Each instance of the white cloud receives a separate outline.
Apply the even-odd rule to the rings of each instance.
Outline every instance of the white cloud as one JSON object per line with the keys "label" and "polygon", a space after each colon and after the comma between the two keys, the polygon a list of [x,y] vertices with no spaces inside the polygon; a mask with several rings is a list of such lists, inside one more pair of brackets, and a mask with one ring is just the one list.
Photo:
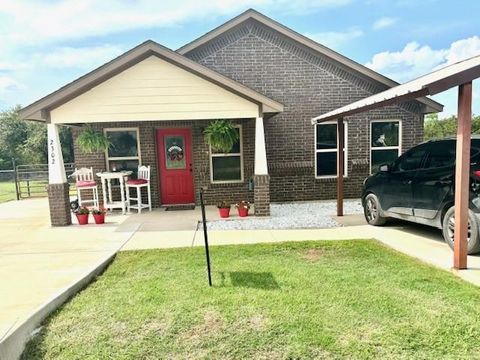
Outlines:
{"label": "white cloud", "polygon": [[55,41],[67,39],[75,39],[93,36],[110,34],[135,29],[158,27],[173,26],[189,20],[215,16],[235,14],[249,7],[256,7],[273,11],[301,13],[314,11],[324,8],[343,6],[347,4],[352,0],[301,0],[297,1],[283,0],[213,0],[209,1],[187,0],[168,1],[146,0],[138,0],[134,2],[119,0],[69,0],[45,2],[41,1],[22,1],[0,0],[0,13],[5,20],[0,25],[0,42],[5,43],[30,43]]}
{"label": "white cloud", "polygon": [[338,49],[350,41],[363,36],[363,32],[359,29],[352,28],[344,32],[323,32],[311,34],[312,33],[305,33],[304,35],[320,43],[321,44],[334,49]]}
{"label": "white cloud", "polygon": [[382,17],[375,21],[372,26],[374,30],[378,30],[386,28],[391,26],[396,23],[398,19],[390,17]]}
{"label": "white cloud", "polygon": [[66,67],[75,68],[90,69],[101,65],[111,60],[115,57],[121,54],[124,51],[120,46],[107,45],[88,47],[81,47],[77,48],[71,47],[63,47],[57,48],[44,55],[39,54],[35,56],[36,59],[47,66],[58,68]]}
{"label": "white cloud", "polygon": [[10,91],[20,89],[24,87],[21,84],[11,77],[8,76],[4,76],[0,75],[0,92]]}
{"label": "white cloud", "polygon": [[407,81],[424,74],[430,71],[441,63],[444,62],[448,52],[446,49],[434,50],[428,46],[421,46],[415,42],[410,42],[400,51],[391,52],[387,51],[375,54],[366,66],[372,69],[401,82]]}
{"label": "white cloud", "polygon": [[[421,46],[415,42],[408,43],[402,50],[393,52],[387,51],[375,54],[366,66],[387,76],[400,82],[404,82],[415,78],[448,65],[480,54],[480,36],[474,36],[469,38],[459,40],[452,43],[448,48],[438,49],[433,49],[427,45]],[[443,115],[447,116],[456,113],[456,101],[453,90],[435,97],[446,106]],[[480,85],[474,82],[474,94],[480,93]]]}

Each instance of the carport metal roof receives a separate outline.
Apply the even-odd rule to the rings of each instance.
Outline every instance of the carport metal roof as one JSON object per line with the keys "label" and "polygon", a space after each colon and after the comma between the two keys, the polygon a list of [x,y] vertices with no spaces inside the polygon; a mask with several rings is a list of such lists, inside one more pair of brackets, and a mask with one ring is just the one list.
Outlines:
{"label": "carport metal roof", "polygon": [[331,111],[311,119],[313,124],[355,114],[361,112],[388,105],[416,99],[425,96],[438,94],[448,89],[470,81],[473,79],[480,77],[480,56],[476,56],[468,59],[445,67],[413,80],[394,87],[382,92]]}
{"label": "carport metal roof", "polygon": [[[424,96],[437,94],[457,86],[459,87],[458,98],[458,108],[455,181],[455,215],[454,246],[454,269],[467,269],[467,249],[469,198],[470,164],[471,123],[472,111],[472,81],[480,77],[480,56],[476,56],[453,64],[382,92],[323,114],[312,119],[312,124],[315,124],[335,119],[338,123],[338,148],[343,148],[343,118],[352,115],[384,106],[413,100]],[[337,159],[337,215],[343,216],[343,171],[344,157],[343,152],[339,152]]]}

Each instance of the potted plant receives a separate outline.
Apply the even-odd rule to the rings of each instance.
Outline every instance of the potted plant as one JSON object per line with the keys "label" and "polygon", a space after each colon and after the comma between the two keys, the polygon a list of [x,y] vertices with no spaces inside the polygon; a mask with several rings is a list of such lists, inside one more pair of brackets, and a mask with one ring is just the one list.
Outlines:
{"label": "potted plant", "polygon": [[238,211],[238,215],[241,217],[245,217],[248,216],[248,212],[250,208],[250,203],[247,201],[240,201],[239,203],[235,204],[235,208],[236,207]]}
{"label": "potted plant", "polygon": [[76,210],[75,214],[77,218],[79,225],[84,225],[88,224],[88,219],[90,211],[89,210],[87,207],[82,206]]}
{"label": "potted plant", "polygon": [[104,208],[100,207],[102,208],[94,209],[92,210],[92,214],[94,218],[95,222],[95,224],[104,224],[105,220],[105,216],[106,212]]}
{"label": "potted plant", "polygon": [[76,142],[82,152],[87,153],[92,153],[106,151],[112,145],[108,137],[100,132],[95,130],[89,125],[87,125],[77,138]]}
{"label": "potted plant", "polygon": [[217,208],[219,209],[220,217],[223,218],[228,218],[230,214],[230,212],[231,204],[226,201],[223,201],[217,204]]}
{"label": "potted plant", "polygon": [[231,151],[234,145],[239,139],[239,132],[232,122],[227,120],[214,120],[207,126],[203,132],[206,141],[210,146],[214,150],[223,153],[227,153]]}

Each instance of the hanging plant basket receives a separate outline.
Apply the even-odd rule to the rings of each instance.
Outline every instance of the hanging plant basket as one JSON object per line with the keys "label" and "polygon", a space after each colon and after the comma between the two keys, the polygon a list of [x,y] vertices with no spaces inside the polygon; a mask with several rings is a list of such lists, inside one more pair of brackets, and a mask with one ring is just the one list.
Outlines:
{"label": "hanging plant basket", "polygon": [[87,125],[77,138],[76,142],[82,152],[89,153],[102,152],[107,150],[111,147],[111,143],[107,136]]}
{"label": "hanging plant basket", "polygon": [[215,151],[223,153],[227,153],[231,151],[234,145],[239,139],[239,134],[238,130],[231,121],[225,120],[213,120],[207,127],[204,131],[205,140],[211,147]]}

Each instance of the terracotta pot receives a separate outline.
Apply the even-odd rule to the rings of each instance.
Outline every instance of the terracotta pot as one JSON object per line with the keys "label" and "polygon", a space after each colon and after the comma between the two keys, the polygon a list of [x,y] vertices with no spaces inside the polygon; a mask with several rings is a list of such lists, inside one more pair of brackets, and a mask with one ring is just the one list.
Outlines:
{"label": "terracotta pot", "polygon": [[230,214],[230,208],[219,208],[220,217],[223,218],[228,218]]}
{"label": "terracotta pot", "polygon": [[238,215],[241,217],[247,217],[248,215],[248,210],[250,209],[246,208],[238,208]]}
{"label": "terracotta pot", "polygon": [[88,220],[89,214],[76,214],[76,215],[79,225],[84,225],[88,224]]}
{"label": "terracotta pot", "polygon": [[94,218],[95,222],[95,224],[104,224],[105,220],[105,214],[92,214]]}

